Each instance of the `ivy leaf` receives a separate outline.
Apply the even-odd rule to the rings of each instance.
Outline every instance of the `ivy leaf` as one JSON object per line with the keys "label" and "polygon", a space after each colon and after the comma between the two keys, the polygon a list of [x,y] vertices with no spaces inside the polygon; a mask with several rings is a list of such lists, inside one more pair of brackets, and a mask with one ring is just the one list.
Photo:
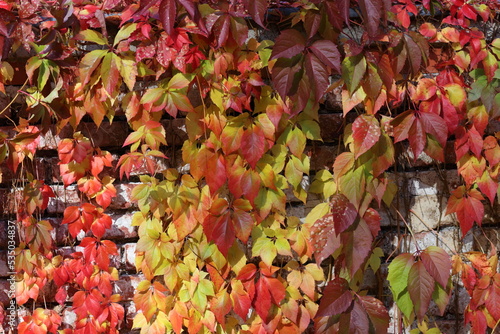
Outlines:
{"label": "ivy leaf", "polygon": [[461,186],[454,190],[448,201],[446,214],[456,213],[459,221],[463,238],[471,228],[475,221],[480,227],[484,214],[484,205],[480,202],[484,199],[480,192],[474,189],[467,191],[466,190],[465,186]]}
{"label": "ivy leaf", "polygon": [[252,207],[249,201],[241,198],[235,200],[233,204],[233,209],[232,218],[235,230],[236,236],[240,240],[245,243],[247,242],[252,230],[254,223],[254,219],[250,213]]}
{"label": "ivy leaf", "polygon": [[372,208],[368,208],[363,216],[364,221],[366,222],[371,232],[373,237],[375,238],[380,230],[381,217],[379,213],[374,209]]}
{"label": "ivy leaf", "polygon": [[[320,265],[322,261],[333,253],[337,249],[340,247],[340,237],[335,232],[333,224],[333,215],[330,213],[325,216],[329,209],[328,203],[322,203],[313,209],[308,215],[306,219],[306,223],[313,218],[313,224],[310,231],[310,237],[315,259],[317,264]],[[316,219],[314,218],[319,216],[323,218]]]}
{"label": "ivy leaf", "polygon": [[441,248],[434,246],[430,246],[420,253],[420,257],[423,264],[428,273],[440,284],[442,288],[446,288],[450,276],[451,268],[451,263],[450,256]]}
{"label": "ivy leaf", "polygon": [[294,29],[288,29],[281,32],[277,38],[274,46],[272,52],[270,60],[278,58],[291,58],[295,56],[303,51],[305,47],[306,41],[303,35],[298,31]]}
{"label": "ivy leaf", "polygon": [[367,313],[370,320],[375,330],[375,334],[381,334],[386,333],[389,326],[390,318],[387,310],[383,303],[379,300],[373,297],[369,296],[358,296],[358,297]]}
{"label": "ivy leaf", "polygon": [[300,63],[295,59],[283,58],[279,58],[275,64],[272,70],[272,79],[273,84],[283,100],[284,100],[294,85],[296,76],[300,73],[301,68]]}
{"label": "ivy leaf", "polygon": [[359,0],[359,4],[363,18],[363,22],[365,26],[369,36],[373,38],[377,36],[379,29],[379,24],[382,18],[383,12],[382,14],[383,8],[382,0]]}
{"label": "ivy leaf", "polygon": [[315,88],[315,97],[316,101],[319,101],[328,87],[329,85],[329,72],[325,66],[314,54],[308,53],[305,58],[305,64],[306,72],[309,78],[310,82],[312,82]]}
{"label": "ivy leaf", "polygon": [[407,319],[410,319],[413,309],[413,303],[408,290],[408,279],[410,270],[415,262],[413,255],[408,253],[398,255],[390,264],[389,263],[387,280],[389,281],[391,290],[395,301],[398,307],[403,313]]}
{"label": "ivy leaf", "polygon": [[213,203],[209,213],[203,223],[204,231],[209,241],[213,241],[221,252],[226,256],[229,249],[235,241],[236,236],[230,212],[228,209],[228,202],[224,199],[218,199]]}
{"label": "ivy leaf", "polygon": [[328,316],[332,316],[340,314],[346,311],[353,303],[352,294],[349,288],[348,282],[343,278],[337,276],[333,280],[328,283],[324,290],[316,316],[321,317]]}
{"label": "ivy leaf", "polygon": [[174,25],[176,20],[177,10],[177,4],[175,0],[161,0],[159,8],[159,12],[160,20],[164,28],[168,35],[174,35]]}
{"label": "ivy leaf", "polygon": [[361,115],[357,117],[352,126],[353,135],[354,141],[354,151],[356,159],[371,148],[376,144],[381,134],[380,126],[378,120],[372,115]]}
{"label": "ivy leaf", "polygon": [[253,302],[253,306],[258,314],[265,323],[269,323],[272,314],[269,312],[272,304],[279,306],[281,302],[285,297],[285,288],[281,282],[276,278],[271,276],[274,272],[276,272],[279,268],[273,266],[269,267],[262,262],[260,262],[259,266],[261,270],[261,275],[255,286],[256,288],[256,293]]}
{"label": "ivy leaf", "polygon": [[[364,308],[360,302],[358,298],[356,298],[350,313],[349,332],[354,333],[369,333],[370,329],[369,319],[367,313]],[[340,326],[345,327],[341,320]]]}
{"label": "ivy leaf", "polygon": [[232,301],[233,307],[234,312],[238,315],[244,320],[246,320],[249,312],[248,312],[251,306],[252,301],[248,293],[244,288],[243,283],[239,280],[231,280],[231,292],[230,296]]}
{"label": "ivy leaf", "polygon": [[433,135],[437,140],[441,147],[444,148],[446,145],[448,130],[445,120],[439,116],[431,112],[419,112],[418,116],[422,124],[422,127],[426,133]]}
{"label": "ivy leaf", "polygon": [[409,272],[408,277],[408,290],[412,301],[415,307],[417,318],[419,322],[423,321],[425,315],[428,309],[432,296],[434,289],[434,285],[435,281],[431,275],[427,271],[424,264],[420,261],[416,261],[412,266]]}
{"label": "ivy leaf", "polygon": [[333,196],[330,202],[331,213],[333,220],[335,231],[337,235],[343,232],[353,224],[357,217],[357,211],[353,204],[349,201],[347,197],[341,194],[338,194]]}
{"label": "ivy leaf", "polygon": [[243,0],[243,3],[245,7],[254,21],[262,27],[265,28],[263,21],[267,10],[268,2],[267,0]]}
{"label": "ivy leaf", "polygon": [[345,259],[346,265],[349,270],[352,277],[361,267],[370,253],[373,239],[371,232],[365,221],[361,220],[355,230],[351,232],[342,234],[341,239],[344,246]]}
{"label": "ivy leaf", "polygon": [[102,63],[101,70],[100,74],[103,82],[104,89],[112,96],[116,95],[117,88],[119,83],[121,62],[119,57],[115,54],[109,51],[104,57]]}
{"label": "ivy leaf", "polygon": [[500,287],[499,285],[500,281],[498,277],[499,275],[497,274],[492,284],[490,284],[488,291],[488,295],[485,299],[485,304],[487,309],[491,315],[494,319],[500,319]]}
{"label": "ivy leaf", "polygon": [[348,90],[351,97],[358,87],[365,73],[366,73],[367,65],[365,57],[361,54],[358,55],[344,58],[342,65],[342,78],[346,84]]}
{"label": "ivy leaf", "polygon": [[104,56],[108,54],[108,51],[104,50],[94,50],[84,55],[82,59],[79,64],[79,71],[81,83],[85,86],[89,82],[91,77],[93,73],[99,66]]}
{"label": "ivy leaf", "polygon": [[477,182],[480,189],[482,193],[486,195],[490,201],[491,205],[495,204],[494,203],[495,196],[497,195],[498,187],[499,189],[499,184],[493,180],[488,170],[485,170],[479,181]]}
{"label": "ivy leaf", "polygon": [[264,134],[262,130],[258,125],[252,125],[246,129],[242,137],[241,148],[242,154],[253,169],[257,163],[263,155],[265,151],[266,145],[266,140]]}
{"label": "ivy leaf", "polygon": [[451,280],[450,283],[446,288],[441,287],[440,283],[435,283],[434,291],[432,297],[433,300],[438,307],[442,317],[443,314],[444,315],[445,310],[449,302],[449,301],[451,294],[449,288],[451,284]]}
{"label": "ivy leaf", "polygon": [[90,29],[88,29],[81,31],[75,38],[80,40],[82,41],[86,41],[94,43],[101,45],[107,45],[108,43],[107,39],[100,33],[94,30]]}
{"label": "ivy leaf", "polygon": [[309,48],[314,54],[318,58],[320,59],[322,63],[328,66],[333,69],[338,73],[341,73],[341,64],[340,60],[341,56],[336,45],[332,42],[328,40],[318,40],[312,44]]}

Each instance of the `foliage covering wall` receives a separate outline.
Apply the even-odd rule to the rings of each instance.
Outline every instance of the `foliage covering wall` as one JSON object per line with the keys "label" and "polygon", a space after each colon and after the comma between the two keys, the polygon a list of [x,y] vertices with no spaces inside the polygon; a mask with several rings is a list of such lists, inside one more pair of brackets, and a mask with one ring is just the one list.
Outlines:
{"label": "foliage covering wall", "polygon": [[[448,316],[451,305],[455,306],[455,331],[465,323],[475,334],[500,330],[500,275],[493,231],[498,228],[500,153],[500,68],[499,3],[494,1],[432,0],[207,1],[179,0],[25,1],[0,1],[0,89],[3,106],[0,113],[1,198],[6,295],[1,305],[4,328],[24,333],[114,333],[135,328],[143,333],[306,333],[397,333],[408,327],[414,333],[440,333],[440,315]],[[431,188],[438,215],[403,204],[408,194],[418,203],[426,175],[445,175]],[[463,247],[472,234],[482,247]],[[423,229],[435,242],[418,241]],[[446,225],[454,236],[448,238],[440,225]]]}

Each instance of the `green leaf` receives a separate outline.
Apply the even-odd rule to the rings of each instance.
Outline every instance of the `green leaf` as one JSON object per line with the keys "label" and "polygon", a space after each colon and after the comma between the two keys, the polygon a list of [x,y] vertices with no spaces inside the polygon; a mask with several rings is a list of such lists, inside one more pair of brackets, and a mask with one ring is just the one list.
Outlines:
{"label": "green leaf", "polygon": [[85,41],[92,42],[101,45],[107,45],[108,43],[107,39],[99,32],[96,31],[91,29],[88,29],[81,31],[75,38]]}
{"label": "green leaf", "polygon": [[314,140],[321,140],[320,129],[319,123],[313,120],[303,120],[298,123],[300,126],[307,139]]}
{"label": "green leaf", "polygon": [[337,191],[337,187],[334,181],[333,176],[328,170],[321,170],[316,174],[314,179],[309,188],[309,192],[313,193],[322,194],[325,199],[333,195]]}
{"label": "green leaf", "polygon": [[400,310],[401,310],[407,319],[410,319],[413,311],[413,303],[408,290],[408,279],[410,270],[415,262],[413,255],[408,253],[405,253],[398,256],[389,264],[387,280],[389,281],[390,287],[395,301]]}
{"label": "green leaf", "polygon": [[129,38],[131,34],[135,31],[137,27],[137,23],[128,23],[121,27],[121,28],[116,35],[114,39],[113,46],[115,46],[121,41]]}
{"label": "green leaf", "polygon": [[182,89],[188,87],[193,78],[193,75],[191,74],[177,73],[172,77],[168,83],[167,88],[168,89]]}
{"label": "green leaf", "polygon": [[342,65],[342,77],[344,81],[351,96],[358,87],[366,71],[367,65],[366,60],[362,54],[352,57],[347,57],[343,60]]}
{"label": "green leaf", "polygon": [[121,66],[119,66],[119,68],[120,74],[123,80],[127,87],[130,91],[133,91],[138,73],[137,69],[137,65],[134,59],[122,58],[121,59]]}

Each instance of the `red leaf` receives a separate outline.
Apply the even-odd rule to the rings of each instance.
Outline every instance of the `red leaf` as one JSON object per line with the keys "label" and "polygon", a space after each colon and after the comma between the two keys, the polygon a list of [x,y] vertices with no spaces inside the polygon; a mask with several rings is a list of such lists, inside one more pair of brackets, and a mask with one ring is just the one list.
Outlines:
{"label": "red leaf", "polygon": [[356,219],[357,213],[355,206],[349,201],[347,197],[341,194],[338,194],[333,196],[330,202],[331,212],[334,224],[336,235],[340,234],[352,225]]}
{"label": "red leaf", "polygon": [[120,75],[119,69],[117,61],[119,61],[119,57],[115,54],[109,51],[104,57],[102,62],[101,71],[101,75],[103,86],[107,93],[112,96],[116,95],[116,91],[118,86]]}
{"label": "red leaf", "polygon": [[61,305],[62,305],[66,302],[67,296],[67,294],[66,287],[61,286],[58,290],[58,291],[55,296],[55,300]]}
{"label": "red leaf", "polygon": [[253,125],[248,128],[245,131],[242,138],[241,149],[243,157],[244,157],[253,169],[257,163],[265,152],[266,145],[266,141],[264,133],[260,127],[255,125]]}
{"label": "red leaf", "polygon": [[341,63],[340,59],[341,57],[337,47],[334,43],[328,40],[318,40],[309,47],[312,52],[320,59],[323,64],[327,65],[338,73],[341,73]]}
{"label": "red leaf", "polygon": [[280,95],[283,100],[285,100],[285,97],[288,95],[294,84],[295,75],[301,70],[300,63],[294,63],[291,59],[285,58],[280,58],[275,64],[272,70],[272,81],[276,89]]}
{"label": "red leaf", "polygon": [[244,320],[246,320],[252,302],[250,297],[246,291],[244,290],[243,286],[240,281],[233,280],[231,283],[232,290],[231,293],[231,297],[233,304],[233,308],[234,312],[238,315]]}
{"label": "red leaf", "polygon": [[159,7],[159,12],[160,20],[163,25],[164,29],[170,36],[174,34],[174,25],[176,20],[177,10],[177,5],[175,0],[162,0]]}
{"label": "red leaf", "polygon": [[203,227],[208,240],[214,242],[217,246],[220,251],[226,256],[230,247],[232,246],[236,238],[235,231],[232,222],[230,212],[226,212],[218,216],[214,216],[213,214],[209,214],[205,219],[203,223]]}
{"label": "red leaf", "polygon": [[376,210],[372,208],[368,208],[363,217],[363,218],[367,224],[374,238],[377,236],[381,228],[380,227],[381,218],[379,214]]}
{"label": "red leaf", "polygon": [[[261,276],[256,285],[256,293],[255,297],[253,301],[253,306],[258,314],[265,323],[269,323],[272,319],[272,314],[270,314],[271,304],[279,306],[280,302],[285,298],[285,288],[281,282],[276,278],[267,276],[261,271]],[[263,263],[261,262],[259,266],[263,267]]]}
{"label": "red leaf", "polygon": [[379,29],[379,25],[382,18],[382,11],[383,7],[382,0],[359,0],[359,4],[363,18],[363,22],[365,26],[369,36],[373,38],[377,36]]}
{"label": "red leaf", "polygon": [[354,302],[353,307],[351,311],[350,317],[349,332],[352,333],[370,333],[370,326],[368,317],[367,313],[362,305],[357,298]]}
{"label": "red leaf", "polygon": [[383,303],[379,300],[373,297],[369,296],[359,296],[359,298],[368,315],[369,318],[374,328],[376,333],[386,333],[389,325],[390,318],[388,312]]}
{"label": "red leaf", "polygon": [[353,232],[349,233],[343,235],[342,242],[345,246],[345,260],[348,268],[349,268],[351,275],[354,275],[361,267],[370,253],[372,246],[373,237],[369,228],[364,220],[361,220],[356,228]]}
{"label": "red leaf", "polygon": [[[498,284],[499,282],[493,282],[495,283],[491,284],[488,290],[488,294],[486,298],[485,299],[485,305],[491,316],[493,316],[495,322],[500,320],[500,287]],[[498,275],[500,274],[495,274]]]}
{"label": "red leaf", "polygon": [[334,277],[336,278],[328,283],[323,292],[323,296],[321,299],[316,316],[320,317],[327,316],[331,316],[340,314],[346,311],[352,304],[352,295],[349,289],[348,283],[345,279],[338,277]]}
{"label": "red leaf", "polygon": [[244,0],[243,2],[245,6],[245,7],[251,16],[254,21],[262,27],[265,28],[263,21],[267,10],[268,2],[267,0]]}
{"label": "red leaf", "polygon": [[372,115],[359,115],[353,123],[352,127],[354,142],[354,151],[356,159],[371,148],[376,144],[381,134],[380,126],[378,120]]}
{"label": "red leaf", "polygon": [[315,261],[319,265],[336,250],[341,246],[340,242],[340,238],[335,232],[333,225],[333,214],[329,214],[324,217],[316,221],[312,227],[310,232],[311,238],[311,242],[314,253]]}
{"label": "red leaf", "polygon": [[[308,53],[305,58],[305,64],[306,72],[308,76],[310,81],[313,85],[315,89],[315,98],[317,102],[321,99],[329,85],[329,73],[326,67],[314,54]],[[308,91],[307,97],[309,97],[310,91]]]}
{"label": "red leaf", "polygon": [[210,189],[211,194],[214,194],[218,190],[219,190],[222,185],[224,185],[227,179],[225,160],[223,154],[213,154],[207,161],[207,171],[210,171],[205,176],[206,182]]}
{"label": "red leaf", "polygon": [[418,116],[422,124],[422,126],[425,132],[434,136],[437,140],[443,149],[445,147],[448,135],[448,129],[445,121],[439,116],[433,113],[425,112],[419,112]]}
{"label": "red leaf", "polygon": [[482,310],[473,310],[475,311],[470,310],[470,307],[467,307],[464,318],[465,318],[465,323],[471,323],[472,334],[473,333],[486,333],[487,331],[487,321],[485,316]]}
{"label": "red leaf", "polygon": [[479,225],[481,225],[484,214],[484,207],[480,200],[484,199],[478,190],[473,189],[466,192],[465,186],[460,186],[453,192],[448,202],[446,214],[456,213],[459,221],[463,236],[465,236],[472,227],[475,221]]}
{"label": "red leaf", "polygon": [[421,260],[425,268],[430,275],[440,284],[443,289],[446,289],[450,275],[451,269],[451,263],[450,256],[442,249],[438,247],[434,246],[430,246],[423,251],[420,255]]}
{"label": "red leaf", "polygon": [[222,149],[226,155],[230,154],[236,151],[241,147],[241,143],[244,131],[243,127],[225,126],[222,132],[221,137]]}
{"label": "red leaf", "polygon": [[394,142],[396,143],[404,140],[408,138],[410,130],[416,118],[413,110],[409,110],[402,113],[395,118],[391,123],[394,128]]}
{"label": "red leaf", "polygon": [[415,307],[416,312],[418,321],[421,322],[427,312],[434,288],[434,283],[435,281],[432,277],[426,270],[424,264],[420,261],[415,262],[409,271],[408,282],[408,290],[412,301]]}
{"label": "red leaf", "polygon": [[405,40],[405,44],[408,51],[408,58],[407,60],[411,66],[412,72],[415,75],[419,73],[422,62],[422,53],[420,48],[417,44],[410,36],[405,34],[404,36]]}
{"label": "red leaf", "polygon": [[233,204],[233,212],[232,217],[236,235],[236,237],[245,243],[247,242],[252,230],[255,221],[251,214],[248,212],[251,208],[250,203],[246,200],[240,199],[236,199]]}
{"label": "red leaf", "polygon": [[302,52],[305,47],[306,41],[303,35],[298,31],[294,29],[288,29],[281,32],[277,38],[271,55],[271,60],[282,57],[283,58],[291,58],[296,55]]}
{"label": "red leaf", "polygon": [[410,144],[414,157],[414,161],[418,160],[417,159],[424,149],[427,140],[426,138],[426,134],[424,131],[421,121],[417,117],[412,125],[408,134],[408,137]]}
{"label": "red leaf", "polygon": [[215,23],[213,29],[212,27],[213,32],[215,30],[216,35],[218,36],[217,40],[218,44],[218,48],[224,45],[229,35],[231,23],[231,18],[228,14],[223,14]]}

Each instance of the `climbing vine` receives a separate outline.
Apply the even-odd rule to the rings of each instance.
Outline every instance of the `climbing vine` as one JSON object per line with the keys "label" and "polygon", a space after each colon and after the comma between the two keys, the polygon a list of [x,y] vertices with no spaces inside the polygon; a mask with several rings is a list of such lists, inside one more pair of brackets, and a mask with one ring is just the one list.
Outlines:
{"label": "climbing vine", "polygon": [[[423,333],[439,333],[427,311],[432,300],[443,314],[452,293],[452,275],[460,276],[471,299],[465,311],[465,320],[476,334],[499,328],[500,277],[497,252],[450,254],[435,245],[412,253],[386,254],[377,246],[381,225],[380,209],[391,206],[398,189],[389,173],[395,170],[402,150],[413,163],[425,157],[439,163],[455,163],[462,183],[449,196],[445,213],[455,215],[463,236],[475,225],[481,226],[486,207],[494,207],[499,202],[500,132],[486,131],[490,123],[500,119],[500,67],[499,4],[493,1],[435,0],[197,1],[192,0],[0,1],[0,92],[25,73],[18,95],[24,97],[23,110],[11,110],[10,103],[0,112],[10,129],[0,129],[0,161],[18,176],[13,195],[17,235],[15,271],[17,304],[31,309],[18,325],[18,333],[118,333],[124,320],[124,308],[112,286],[120,277],[113,260],[118,254],[117,244],[105,237],[114,222],[106,212],[116,195],[115,178],[138,180],[129,197],[139,206],[131,219],[138,232],[135,266],[144,278],[138,285],[133,300],[137,311],[132,326],[144,333],[189,332],[294,333],[387,332],[391,318],[384,301],[368,295],[362,284],[367,269],[379,273],[384,256],[389,256],[388,279],[392,297],[400,311],[402,325]],[[65,208],[61,223],[67,226],[72,252],[60,255],[53,242],[52,225],[42,217],[55,191],[34,175],[32,161],[42,138],[69,128],[72,134],[58,141],[57,152],[61,184],[78,188],[80,203]],[[319,115],[326,93],[340,90],[345,124],[333,165],[313,174],[307,144],[321,141]],[[98,127],[117,118],[126,119],[131,129],[119,157],[103,150],[81,132],[80,123],[91,121]],[[165,167],[175,157],[169,153],[168,133],[163,120],[183,117],[188,139],[182,144],[183,169]],[[70,305],[77,319],[63,330],[60,309],[47,304],[43,290],[55,283],[57,304]],[[305,218],[292,215],[287,208],[290,197],[306,203],[312,193],[321,199]]]}

